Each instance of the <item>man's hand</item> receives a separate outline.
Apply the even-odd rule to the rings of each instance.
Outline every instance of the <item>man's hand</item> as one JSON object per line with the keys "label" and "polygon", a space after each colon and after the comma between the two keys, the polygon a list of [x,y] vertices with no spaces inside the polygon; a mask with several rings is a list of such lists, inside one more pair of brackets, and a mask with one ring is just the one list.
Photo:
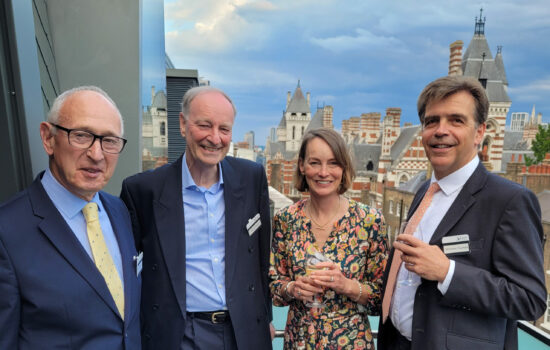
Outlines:
{"label": "man's hand", "polygon": [[393,246],[403,253],[402,259],[404,263],[405,268],[410,271],[415,273],[425,279],[443,282],[447,274],[449,268],[450,262],[447,257],[438,246],[428,244],[408,234],[402,234],[397,236]]}

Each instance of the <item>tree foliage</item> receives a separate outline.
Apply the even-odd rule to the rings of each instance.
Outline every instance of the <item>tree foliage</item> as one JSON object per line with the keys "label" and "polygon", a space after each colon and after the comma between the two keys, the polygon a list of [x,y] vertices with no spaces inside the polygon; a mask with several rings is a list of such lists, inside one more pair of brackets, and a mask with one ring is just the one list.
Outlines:
{"label": "tree foliage", "polygon": [[545,159],[546,154],[550,152],[550,124],[545,127],[541,125],[538,126],[539,130],[534,139],[531,146],[531,150],[534,152],[534,158],[527,156],[525,158],[525,164],[528,166],[541,163]]}

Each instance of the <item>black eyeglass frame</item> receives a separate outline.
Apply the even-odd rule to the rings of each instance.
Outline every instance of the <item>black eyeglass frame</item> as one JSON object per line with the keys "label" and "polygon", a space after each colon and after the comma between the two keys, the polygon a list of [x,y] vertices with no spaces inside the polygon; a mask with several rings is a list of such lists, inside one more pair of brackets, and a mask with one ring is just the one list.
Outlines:
{"label": "black eyeglass frame", "polygon": [[[99,139],[102,151],[111,154],[120,154],[123,150],[127,142],[127,140],[121,137],[109,135],[97,135],[89,131],[80,129],[72,129],[66,128],[54,123],[49,123],[58,129],[65,131],[67,134],[69,144],[70,144],[80,149],[89,149],[95,143],[96,139]],[[86,133],[92,135],[93,139],[89,146],[85,148],[81,148],[80,145],[75,145],[70,142],[70,133],[74,131],[78,131]],[[104,149],[103,144],[103,140],[105,137],[114,138],[122,140],[122,146],[119,152],[112,152]]]}

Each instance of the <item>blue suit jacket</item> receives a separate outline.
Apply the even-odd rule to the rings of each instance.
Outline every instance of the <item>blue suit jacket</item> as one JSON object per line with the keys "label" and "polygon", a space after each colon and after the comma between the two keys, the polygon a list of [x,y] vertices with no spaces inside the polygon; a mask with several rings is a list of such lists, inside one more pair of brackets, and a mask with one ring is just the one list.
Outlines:
{"label": "blue suit jacket", "polygon": [[101,192],[100,197],[107,211],[120,248],[124,279],[125,305],[125,322],[120,316],[105,282],[95,265],[51,201],[41,184],[39,175],[30,187],[0,206],[0,349],[140,349],[139,311],[140,285],[133,260],[136,254],[129,216],[124,204],[117,197]]}
{"label": "blue suit jacket", "polygon": [[[136,243],[143,252],[142,321],[142,340],[144,349],[180,349],[186,318],[185,229],[182,193],[182,156],[176,162],[157,169],[130,177],[123,182],[121,197],[126,203],[131,215]],[[268,276],[270,237],[270,218],[266,176],[262,165],[242,159],[226,157],[221,163],[224,182],[225,226],[226,301],[239,349],[271,349],[269,326],[271,319],[271,301],[268,285]],[[246,229],[247,221],[259,213],[262,225],[251,237]]]}
{"label": "blue suit jacket", "polygon": [[[484,350],[518,350],[516,319],[534,320],[544,313],[546,306],[546,294],[543,261],[541,213],[537,198],[526,188],[487,171],[481,162],[460,192],[432,236],[429,244],[441,246],[442,237],[463,234],[469,234],[471,253],[449,257],[455,261],[454,275],[445,296],[438,291],[436,281],[423,280],[415,295],[412,326],[412,350],[469,349]],[[395,330],[388,319],[384,325],[380,317],[378,341],[378,350],[385,350]],[[419,190],[412,203],[409,218],[418,207],[429,185],[428,180]],[[386,266],[385,286],[391,263]]]}

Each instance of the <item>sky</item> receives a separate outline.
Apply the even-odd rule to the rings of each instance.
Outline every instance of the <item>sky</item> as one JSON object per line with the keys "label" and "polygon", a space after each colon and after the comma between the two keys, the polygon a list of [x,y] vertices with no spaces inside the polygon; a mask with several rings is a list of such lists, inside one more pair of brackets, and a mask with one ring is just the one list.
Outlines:
{"label": "sky", "polygon": [[379,112],[384,116],[387,107],[401,107],[402,113],[401,122],[419,123],[416,111],[416,100],[423,87],[434,79],[448,74],[449,45],[458,39],[463,41],[465,51],[474,34],[475,18],[479,16],[482,7],[485,20],[485,33],[493,58],[500,44],[509,85],[508,90],[512,103],[508,117],[507,126],[512,112],[531,112],[534,106],[543,116],[543,122],[550,122],[550,7],[547,0],[440,1],[436,0],[411,1],[331,0],[204,0],[198,1],[164,0],[165,49],[177,69],[195,69],[214,86],[222,89],[232,98],[238,111],[233,131],[233,142],[242,141],[245,131],[254,130],[256,144],[264,146],[270,129],[278,125],[285,110],[287,91],[294,92],[299,80],[303,93],[311,92],[312,116],[317,106],[330,105],[334,108],[334,129],[341,129],[342,120],[368,112]]}

